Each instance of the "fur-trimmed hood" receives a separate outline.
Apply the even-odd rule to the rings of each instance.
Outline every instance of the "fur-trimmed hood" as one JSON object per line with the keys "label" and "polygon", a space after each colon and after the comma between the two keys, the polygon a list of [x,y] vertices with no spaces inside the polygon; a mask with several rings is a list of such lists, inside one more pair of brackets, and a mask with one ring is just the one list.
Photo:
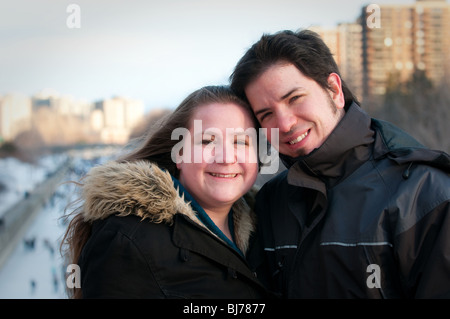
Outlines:
{"label": "fur-trimmed hood", "polygon": [[[92,168],[83,180],[82,188],[83,208],[83,214],[85,221],[90,222],[107,218],[112,215],[124,216],[135,215],[154,223],[165,223],[171,225],[176,214],[182,214],[201,227],[207,229],[199,219],[189,203],[188,204],[175,188],[171,175],[167,172],[162,170],[155,164],[145,161],[127,162],[121,163],[112,161],[103,165]],[[233,214],[236,245],[245,255],[247,250],[250,236],[255,229],[255,219],[252,211],[244,198],[240,198],[233,206]]]}

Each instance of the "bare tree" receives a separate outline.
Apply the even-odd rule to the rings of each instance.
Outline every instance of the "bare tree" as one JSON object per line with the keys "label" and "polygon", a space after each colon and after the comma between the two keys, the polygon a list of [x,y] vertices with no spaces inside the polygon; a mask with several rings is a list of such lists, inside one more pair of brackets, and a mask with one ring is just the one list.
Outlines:
{"label": "bare tree", "polygon": [[373,115],[391,122],[408,132],[420,142],[430,148],[442,150],[450,152],[450,142],[449,138],[450,134],[450,86],[448,82],[443,81],[436,86],[427,78],[423,72],[417,71],[413,75],[409,81],[405,83],[399,83],[395,75],[391,75],[387,88],[387,92],[383,103]]}

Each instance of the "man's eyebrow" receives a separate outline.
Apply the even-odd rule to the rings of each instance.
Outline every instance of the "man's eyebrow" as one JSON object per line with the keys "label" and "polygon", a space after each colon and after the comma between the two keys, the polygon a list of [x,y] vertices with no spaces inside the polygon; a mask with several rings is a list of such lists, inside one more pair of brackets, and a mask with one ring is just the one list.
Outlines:
{"label": "man's eyebrow", "polygon": [[[295,92],[295,91],[299,90],[303,90],[305,88],[301,87],[295,87],[285,94],[278,100],[281,101],[285,99]],[[254,112],[255,116],[259,116],[257,115],[264,113],[268,111],[270,111],[270,107],[266,107],[268,108],[265,108],[258,110]]]}
{"label": "man's eyebrow", "polygon": [[260,114],[264,113],[270,110],[270,108],[265,108],[255,111],[255,113],[254,113],[256,117]]}
{"label": "man's eyebrow", "polygon": [[284,95],[279,99],[281,101],[285,99],[291,95],[293,93],[298,90],[302,90],[304,88],[300,87],[296,87],[294,88]]}

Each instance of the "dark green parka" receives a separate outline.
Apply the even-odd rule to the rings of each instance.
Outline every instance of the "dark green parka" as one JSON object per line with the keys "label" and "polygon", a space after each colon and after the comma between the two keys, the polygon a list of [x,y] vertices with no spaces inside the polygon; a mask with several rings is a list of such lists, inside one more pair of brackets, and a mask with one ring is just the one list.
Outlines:
{"label": "dark green parka", "polygon": [[281,156],[288,169],[266,184],[257,195],[256,207],[260,236],[262,241],[264,259],[253,258],[252,263],[259,267],[262,277],[268,278],[273,290],[289,298],[450,298],[450,160],[446,153],[426,149],[408,135],[391,124],[371,118],[354,102],[348,109],[345,116],[322,146],[306,156],[294,159]]}

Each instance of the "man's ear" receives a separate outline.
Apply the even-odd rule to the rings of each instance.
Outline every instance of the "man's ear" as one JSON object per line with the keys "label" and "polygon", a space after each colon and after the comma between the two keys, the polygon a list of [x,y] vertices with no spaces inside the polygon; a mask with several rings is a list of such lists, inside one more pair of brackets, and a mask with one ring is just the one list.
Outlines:
{"label": "man's ear", "polygon": [[335,73],[331,73],[329,76],[327,81],[330,89],[329,92],[331,97],[335,104],[338,109],[343,109],[345,105],[345,99],[342,88],[342,83],[341,79],[339,75]]}

